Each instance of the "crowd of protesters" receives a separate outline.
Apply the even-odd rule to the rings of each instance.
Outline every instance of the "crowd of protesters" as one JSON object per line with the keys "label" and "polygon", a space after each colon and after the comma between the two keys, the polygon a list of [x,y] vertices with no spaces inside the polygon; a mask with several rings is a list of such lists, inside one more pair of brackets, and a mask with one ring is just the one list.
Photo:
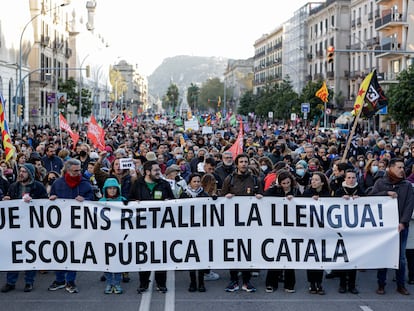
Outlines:
{"label": "crowd of protesters", "polygon": [[[353,138],[346,156],[342,156],[348,139],[345,133],[301,126],[281,126],[276,122],[262,123],[250,120],[246,121],[243,144],[243,152],[237,156],[230,151],[237,138],[239,126],[213,125],[208,135],[198,131],[188,131],[172,122],[142,121],[135,127],[114,123],[105,122],[105,150],[96,150],[87,139],[87,127],[77,128],[81,138],[74,146],[68,133],[48,126],[32,126],[22,133],[13,132],[11,136],[16,150],[13,160],[0,162],[0,199],[20,198],[36,188],[38,192],[30,197],[69,198],[80,200],[146,200],[243,195],[291,197],[297,196],[314,198],[335,196],[346,198],[370,195],[387,195],[398,199],[400,243],[400,264],[397,274],[397,291],[405,296],[409,294],[405,284],[414,284],[414,229],[412,234],[408,229],[413,220],[414,195],[412,185],[414,181],[414,139],[399,131],[395,133],[358,131]],[[284,281],[284,290],[289,293],[295,293],[295,270],[268,270],[266,280],[266,292],[277,290],[279,281]],[[330,271],[326,276],[338,276],[340,280],[338,292],[357,294],[356,270]],[[239,290],[239,275],[243,276],[241,289],[249,292],[257,291],[249,279],[254,270],[230,270],[230,283],[225,290],[231,292]],[[48,290],[66,289],[69,293],[76,293],[78,289],[75,283],[76,271],[56,272],[56,279]],[[216,280],[219,275],[211,270],[190,271],[190,282],[189,291],[205,292],[204,280]],[[128,282],[128,274],[105,274],[102,279],[107,281],[104,293],[122,293],[120,281]],[[308,270],[309,293],[324,295],[325,291],[322,286],[324,270]],[[159,291],[166,293],[166,271],[156,271],[155,280]],[[378,271],[378,294],[385,294],[386,270],[382,269]],[[18,274],[9,272],[6,285],[0,291],[7,292],[14,289]],[[138,292],[147,291],[149,284],[149,272],[141,272]],[[35,273],[26,271],[25,291],[32,291]],[[135,169],[121,169],[120,158],[133,158]],[[71,190],[72,185],[81,183],[84,191],[76,196]]]}

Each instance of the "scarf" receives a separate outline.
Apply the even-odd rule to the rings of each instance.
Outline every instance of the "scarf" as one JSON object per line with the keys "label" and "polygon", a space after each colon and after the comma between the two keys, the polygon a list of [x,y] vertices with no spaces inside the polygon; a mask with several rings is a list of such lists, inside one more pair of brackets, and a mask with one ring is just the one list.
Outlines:
{"label": "scarf", "polygon": [[199,187],[198,189],[193,189],[188,186],[185,191],[186,191],[187,194],[193,198],[197,197],[202,191],[203,193],[203,187]]}
{"label": "scarf", "polygon": [[74,188],[78,186],[80,184],[81,180],[81,175],[77,176],[72,176],[68,173],[65,173],[64,177],[65,181],[68,185],[70,188]]}
{"label": "scarf", "polygon": [[394,185],[402,181],[403,179],[404,181],[404,178],[400,178],[398,177],[389,170],[388,169],[387,174],[389,179],[391,183],[392,184]]}

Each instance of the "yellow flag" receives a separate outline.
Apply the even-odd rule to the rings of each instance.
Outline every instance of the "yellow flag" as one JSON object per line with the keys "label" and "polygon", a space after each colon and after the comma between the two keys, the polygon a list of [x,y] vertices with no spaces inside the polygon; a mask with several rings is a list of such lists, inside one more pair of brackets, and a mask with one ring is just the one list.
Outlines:
{"label": "yellow flag", "polygon": [[315,94],[315,96],[319,97],[324,103],[328,102],[328,96],[329,94],[326,83],[327,82],[323,81],[323,85],[322,86]]}
{"label": "yellow flag", "polygon": [[354,104],[354,108],[352,112],[353,115],[357,115],[363,107],[366,95],[368,89],[374,72],[372,72],[366,76],[361,85],[359,90]]}

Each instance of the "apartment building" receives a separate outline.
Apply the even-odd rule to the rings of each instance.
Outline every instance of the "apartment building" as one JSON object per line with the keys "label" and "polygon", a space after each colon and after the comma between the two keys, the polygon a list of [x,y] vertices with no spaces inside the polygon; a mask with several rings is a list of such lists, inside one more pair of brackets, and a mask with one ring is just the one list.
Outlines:
{"label": "apartment building", "polygon": [[254,62],[253,58],[250,58],[246,60],[229,60],[226,69],[224,73],[224,83],[226,91],[226,99],[224,99],[228,104],[226,108],[228,110],[237,111],[237,108],[240,104],[240,100],[243,95],[248,91],[252,91],[253,72]]}

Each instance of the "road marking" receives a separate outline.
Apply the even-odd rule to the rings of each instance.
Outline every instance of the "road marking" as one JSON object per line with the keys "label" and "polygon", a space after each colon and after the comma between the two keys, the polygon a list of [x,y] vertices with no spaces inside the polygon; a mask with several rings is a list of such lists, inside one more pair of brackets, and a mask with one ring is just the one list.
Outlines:
{"label": "road marking", "polygon": [[154,272],[151,272],[149,285],[148,290],[143,293],[139,294],[141,295],[141,300],[140,304],[139,311],[148,311],[150,310],[152,295],[153,291],[154,277]]}
{"label": "road marking", "polygon": [[164,311],[174,311],[175,309],[175,271],[168,271],[167,274],[167,284],[168,292],[166,293]]}
{"label": "road marking", "polygon": [[373,311],[370,307],[366,306],[360,306],[361,310],[364,311]]}

